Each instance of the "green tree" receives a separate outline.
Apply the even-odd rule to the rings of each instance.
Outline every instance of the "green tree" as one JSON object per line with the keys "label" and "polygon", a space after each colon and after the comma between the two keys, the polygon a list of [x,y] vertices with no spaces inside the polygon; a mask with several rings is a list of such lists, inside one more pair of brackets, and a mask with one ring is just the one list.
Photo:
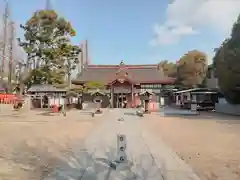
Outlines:
{"label": "green tree", "polygon": [[87,88],[80,85],[72,85],[70,89],[69,90],[79,94],[83,93],[87,91]]}
{"label": "green tree", "polygon": [[191,88],[196,87],[203,83],[204,80],[206,76],[207,68],[207,59],[206,54],[197,50],[194,50],[187,52],[184,56],[179,59],[177,66],[177,72],[178,76],[177,79],[178,84],[184,86],[188,88]]}
{"label": "green tree", "polygon": [[169,60],[163,60],[165,61],[161,61],[158,65],[158,69],[164,73],[164,75],[171,77],[176,77],[177,75],[177,65],[174,63],[167,61]]}
{"label": "green tree", "polygon": [[65,48],[61,51],[64,52],[62,59],[63,57],[64,61],[64,71],[67,76],[67,82],[69,89],[71,86],[71,78],[72,72],[76,69],[77,65],[79,62],[79,54],[81,51],[80,47],[75,45],[73,45],[69,44],[65,46]]}
{"label": "green tree", "polygon": [[219,86],[226,99],[229,103],[236,104],[240,104],[240,80],[239,82],[240,76],[240,60],[239,62],[240,54],[240,14],[237,20],[234,24],[232,29],[231,36],[224,41],[221,45],[220,47],[215,49],[215,55],[213,59],[214,65],[216,69],[216,73],[218,80]]}
{"label": "green tree", "polygon": [[72,27],[70,23],[63,18],[58,16],[56,12],[52,10],[41,10],[34,13],[33,15],[25,24],[20,26],[24,31],[24,40],[19,39],[19,43],[24,49],[28,56],[27,64],[26,65],[29,70],[29,72],[24,81],[29,83],[28,85],[39,83],[46,83],[50,84],[57,83],[63,83],[65,75],[64,67],[58,68],[63,64],[61,47],[65,44],[70,42],[70,38],[75,35],[75,31]]}

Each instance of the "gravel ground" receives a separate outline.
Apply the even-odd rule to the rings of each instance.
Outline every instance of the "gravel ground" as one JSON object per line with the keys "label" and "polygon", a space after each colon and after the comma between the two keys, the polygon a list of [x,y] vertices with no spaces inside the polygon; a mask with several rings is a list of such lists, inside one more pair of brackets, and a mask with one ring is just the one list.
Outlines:
{"label": "gravel ground", "polygon": [[[110,123],[108,115],[100,115],[93,118],[87,114],[75,112],[67,113],[66,117],[59,115],[50,116],[45,113],[35,112],[21,112],[20,114],[16,112],[12,116],[7,111],[0,113],[0,180],[42,180],[47,174],[52,172],[60,164],[71,162],[70,155],[73,152],[72,147],[79,146],[86,137],[96,131],[96,127],[100,127],[99,125],[107,119]],[[148,132],[152,133],[151,137],[154,138],[155,146],[151,145],[150,149],[154,150],[160,155],[164,153],[162,152],[164,146],[162,141],[178,154],[180,158],[190,165],[199,177],[203,180],[240,180],[240,145],[239,141],[240,129],[240,120],[229,116],[219,115],[212,113],[204,113],[200,116],[176,117],[161,117],[155,114],[147,115],[141,119],[139,123],[130,121],[135,119],[128,115],[128,124],[125,129],[141,128],[130,133],[130,129],[125,132],[131,137],[137,137],[139,133],[149,138],[144,141],[150,145],[150,135]],[[111,133],[116,131],[108,127],[112,124],[104,125],[105,129],[97,128],[102,135],[109,129]],[[131,150],[133,155],[137,156],[136,152],[138,148],[132,145]],[[112,113],[111,118],[116,121],[114,113]],[[163,148],[158,150],[154,147],[161,147]],[[140,146],[140,142],[136,141]]]}
{"label": "gravel ground", "polygon": [[240,134],[240,118],[224,115],[212,113],[203,113],[199,116],[165,117],[161,117],[158,115],[152,116],[148,120],[145,126],[146,128],[150,128],[152,132],[155,132],[157,136],[161,137],[182,159],[189,164],[202,180],[240,180],[240,144],[239,140]]}
{"label": "gravel ground", "polygon": [[[145,127],[145,124],[148,120],[148,116],[141,117],[134,115],[134,110],[128,109],[114,109],[104,117],[105,121],[87,137],[81,147],[73,148],[72,152],[66,158],[68,163],[58,163],[62,166],[58,168],[45,180],[65,179],[80,180],[160,180],[199,180],[199,179],[189,166],[184,163],[172,150],[167,147],[165,143],[159,140],[156,135],[151,132],[150,129]],[[117,135],[122,133],[126,138],[126,150],[120,154],[124,155],[127,161],[119,164],[115,160],[120,161],[120,159],[117,148]],[[157,139],[159,144],[155,143]]]}
{"label": "gravel ground", "polygon": [[[47,115],[46,113],[36,112],[12,112],[9,110],[8,112],[0,113],[0,180],[39,180],[60,163],[60,157],[71,151],[71,147],[75,144],[80,144],[83,139],[101,122],[101,116],[93,118],[89,115],[85,114],[80,116],[78,112],[69,112],[66,117],[59,115]],[[10,111],[13,115],[10,115]]]}

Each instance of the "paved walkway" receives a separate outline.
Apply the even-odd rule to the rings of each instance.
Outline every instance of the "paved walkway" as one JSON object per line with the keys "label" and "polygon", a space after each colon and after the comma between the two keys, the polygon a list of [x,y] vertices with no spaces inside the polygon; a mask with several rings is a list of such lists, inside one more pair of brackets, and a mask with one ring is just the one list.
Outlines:
{"label": "paved walkway", "polygon": [[[149,131],[145,126],[147,119],[152,117],[148,115],[142,118],[132,115],[130,115],[132,110],[127,110],[115,109],[105,114],[106,119],[100,127],[87,138],[84,145],[85,149],[72,150],[77,153],[74,153],[67,157],[68,164],[60,167],[54,175],[53,179],[94,180],[173,180],[200,180],[185,163],[178,158],[178,156],[162,142]],[[111,164],[112,167],[109,166],[111,161],[117,160],[117,134],[122,134],[126,135],[127,146],[126,153],[128,161],[125,163],[119,165],[115,163]],[[117,121],[121,116],[125,121]],[[117,165],[115,170],[113,165]]]}

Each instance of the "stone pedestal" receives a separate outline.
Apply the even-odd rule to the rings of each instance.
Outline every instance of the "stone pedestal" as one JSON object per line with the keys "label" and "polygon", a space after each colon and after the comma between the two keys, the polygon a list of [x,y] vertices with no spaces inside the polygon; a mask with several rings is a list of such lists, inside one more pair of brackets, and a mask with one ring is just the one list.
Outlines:
{"label": "stone pedestal", "polygon": [[191,107],[191,111],[197,111],[197,106],[196,95],[192,95],[192,100]]}

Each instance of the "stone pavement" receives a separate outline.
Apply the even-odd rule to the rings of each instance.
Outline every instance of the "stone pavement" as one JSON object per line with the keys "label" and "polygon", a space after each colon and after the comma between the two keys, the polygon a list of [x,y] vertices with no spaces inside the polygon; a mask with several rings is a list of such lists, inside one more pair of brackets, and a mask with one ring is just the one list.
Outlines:
{"label": "stone pavement", "polygon": [[[63,180],[67,179],[78,180],[159,180],[200,180],[193,172],[191,168],[178,158],[178,156],[160,140],[151,133],[145,126],[148,118],[151,118],[151,114],[141,118],[133,115],[129,115],[132,110],[115,109],[110,111],[104,115],[106,119],[97,130],[93,132],[85,141],[83,147],[74,150],[66,157],[64,157],[68,164],[64,164],[60,167],[47,179],[54,179]],[[117,134],[124,134],[126,137],[127,146],[126,148],[127,162],[122,164],[110,163],[112,161],[117,160]],[[121,116],[124,120],[119,122],[118,120]],[[110,167],[112,165],[116,165],[116,169],[114,166]]]}

